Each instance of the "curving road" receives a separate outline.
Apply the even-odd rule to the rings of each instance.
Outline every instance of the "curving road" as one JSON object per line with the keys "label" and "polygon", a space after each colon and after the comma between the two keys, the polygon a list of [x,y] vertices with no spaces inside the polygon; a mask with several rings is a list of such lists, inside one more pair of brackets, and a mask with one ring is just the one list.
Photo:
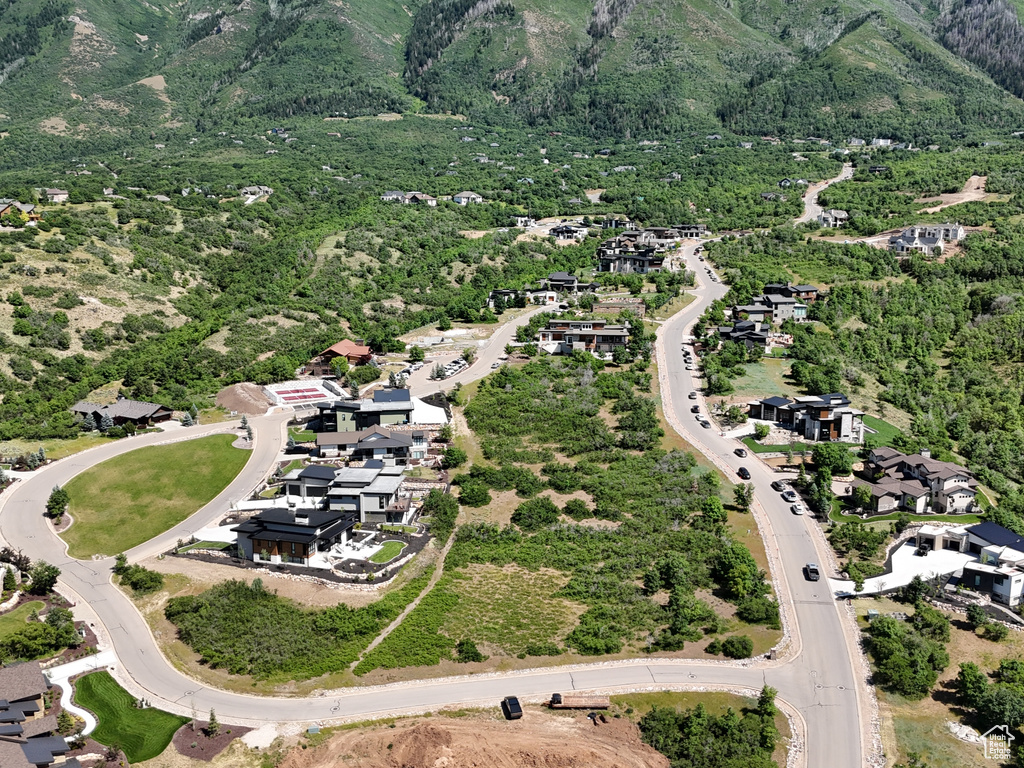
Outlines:
{"label": "curving road", "polygon": [[804,201],[804,212],[795,220],[796,224],[804,223],[816,220],[822,211],[822,207],[818,203],[818,197],[821,191],[836,183],[853,178],[854,171],[852,163],[845,163],[841,171],[836,177],[809,185],[803,197]]}
{"label": "curving road", "polygon": [[[765,682],[779,690],[782,706],[792,714],[797,733],[806,733],[805,751],[794,748],[795,764],[841,768],[860,768],[873,750],[866,730],[869,720],[862,698],[863,684],[854,671],[856,637],[843,622],[825,581],[804,582],[800,569],[806,561],[827,562],[807,519],[791,515],[779,496],[768,487],[773,477],[757,460],[740,460],[731,453],[737,444],[708,429],[700,429],[690,415],[688,395],[695,383],[683,362],[678,339],[709,303],[727,290],[719,283],[705,283],[689,245],[683,257],[698,274],[697,300],[659,328],[657,355],[661,364],[666,414],[686,438],[728,474],[742,463],[749,468],[758,493],[755,504],[773,563],[773,577],[793,639],[781,660],[737,663],[650,659],[420,681],[369,688],[345,689],[304,698],[250,696],[209,688],[179,672],[161,654],[148,627],[129,599],[110,582],[112,559],[80,561],[68,557],[64,546],[42,515],[50,489],[100,461],[144,445],[224,431],[232,426],[221,424],[134,438],[87,451],[44,468],[0,498],[0,538],[35,559],[45,559],[61,567],[61,587],[91,610],[108,635],[119,662],[117,675],[132,691],[160,707],[186,715],[215,708],[221,721],[248,724],[267,722],[321,722],[436,710],[443,706],[493,703],[512,692],[528,699],[545,697],[553,691],[578,689],[697,688],[759,689]],[[257,438],[252,457],[238,477],[220,496],[179,526],[127,553],[133,561],[167,549],[178,538],[215,520],[231,502],[245,497],[265,476],[282,446],[286,413],[252,419]],[[501,329],[489,351],[496,353],[521,319]],[[477,364],[466,373],[467,380],[488,374],[489,365]]]}

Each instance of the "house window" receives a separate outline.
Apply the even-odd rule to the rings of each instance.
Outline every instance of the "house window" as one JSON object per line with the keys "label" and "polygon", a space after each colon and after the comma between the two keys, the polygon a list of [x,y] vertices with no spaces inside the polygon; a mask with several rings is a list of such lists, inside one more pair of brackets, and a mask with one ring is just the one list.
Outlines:
{"label": "house window", "polygon": [[994,584],[998,586],[1003,586],[1005,582],[1005,578],[1001,576],[998,576],[994,577]]}
{"label": "house window", "polygon": [[378,510],[382,510],[386,509],[386,497],[382,496],[378,496]]}

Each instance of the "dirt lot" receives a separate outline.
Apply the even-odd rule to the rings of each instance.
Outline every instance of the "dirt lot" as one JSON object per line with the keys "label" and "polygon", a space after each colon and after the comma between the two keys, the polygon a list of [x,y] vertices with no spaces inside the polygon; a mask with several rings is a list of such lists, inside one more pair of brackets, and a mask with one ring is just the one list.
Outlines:
{"label": "dirt lot", "polygon": [[981,176],[971,176],[967,181],[960,192],[943,194],[932,198],[922,198],[914,201],[918,203],[938,203],[931,207],[923,209],[922,213],[934,213],[950,206],[966,202],[984,200],[987,194],[986,189],[987,177]]}
{"label": "dirt lot", "polygon": [[399,722],[393,727],[382,726],[338,733],[314,750],[295,749],[284,760],[281,768],[338,768],[343,765],[364,768],[467,768],[482,766],[493,768],[518,768],[525,766],[570,768],[668,768],[669,760],[641,742],[637,727],[630,720],[609,718],[608,723],[594,726],[582,712],[571,716],[552,713],[528,705],[523,720],[506,722],[495,712],[472,712],[463,717],[436,717]]}
{"label": "dirt lot", "polygon": [[224,388],[217,394],[216,401],[217,405],[227,410],[245,414],[256,415],[263,415],[272,403],[262,392],[260,387],[250,383],[241,383]]}

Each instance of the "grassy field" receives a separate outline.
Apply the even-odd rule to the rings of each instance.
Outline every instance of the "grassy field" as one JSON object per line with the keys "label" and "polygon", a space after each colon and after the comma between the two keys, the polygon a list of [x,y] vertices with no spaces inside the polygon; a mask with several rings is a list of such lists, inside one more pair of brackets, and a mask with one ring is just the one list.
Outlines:
{"label": "grassy field", "polygon": [[108,746],[115,743],[120,745],[131,763],[148,760],[162,753],[170,742],[175,732],[190,720],[155,709],[137,709],[134,705],[134,698],[126,691],[106,672],[101,671],[84,676],[75,683],[75,702],[94,713],[98,720],[98,726],[90,736],[100,743]]}
{"label": "grassy field", "polygon": [[55,439],[38,441],[15,440],[5,441],[2,452],[2,456],[13,457],[30,452],[34,452],[42,448],[48,458],[56,460],[75,454],[93,447],[111,442],[111,439],[97,434],[81,435],[71,440],[59,440]]}
{"label": "grassy field", "polygon": [[0,641],[20,630],[25,628],[27,620],[34,610],[38,611],[44,607],[44,603],[40,601],[33,601],[23,604],[11,611],[0,616]]}
{"label": "grassy field", "polygon": [[370,557],[370,561],[376,563],[384,563],[389,562],[399,556],[406,546],[405,542],[395,541],[386,541],[383,546],[382,549]]}
{"label": "grassy field", "polygon": [[685,293],[673,299],[650,314],[650,318],[662,320],[672,316],[683,309],[695,300],[696,296],[691,293]]}
{"label": "grassy field", "polygon": [[472,565],[450,574],[450,590],[460,596],[457,605],[449,611],[441,628],[444,634],[456,640],[468,638],[491,647],[511,656],[524,652],[527,645],[541,643],[561,643],[586,607],[552,596],[568,582],[568,574],[544,569],[534,572],[516,566]]}
{"label": "grassy field", "polygon": [[776,395],[785,396],[792,396],[796,389],[786,381],[785,376],[789,372],[791,361],[787,359],[765,358],[761,362],[744,364],[745,374],[734,381],[735,391],[727,397],[732,401],[758,399]]}
{"label": "grassy field", "polygon": [[901,430],[889,423],[880,419],[866,414],[863,418],[864,424],[878,433],[874,435],[869,434],[865,437],[872,446],[891,446],[896,438],[902,434]]}
{"label": "grassy field", "polygon": [[61,535],[68,543],[71,556],[84,559],[96,554],[113,555],[131,548],[167,530],[188,517],[209,502],[231,482],[246,463],[252,453],[231,447],[234,437],[230,435],[216,435],[163,446],[147,447],[110,459],[78,475],[66,487],[71,499],[69,510],[75,523]]}

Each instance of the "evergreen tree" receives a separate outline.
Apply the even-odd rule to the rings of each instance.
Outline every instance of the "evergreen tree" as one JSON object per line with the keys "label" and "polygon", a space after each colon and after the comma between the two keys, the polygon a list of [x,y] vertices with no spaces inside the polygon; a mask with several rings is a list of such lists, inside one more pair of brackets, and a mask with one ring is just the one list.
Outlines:
{"label": "evergreen tree", "polygon": [[186,411],[181,418],[181,422],[182,426],[187,427],[191,427],[194,423],[192,418],[190,414]]}
{"label": "evergreen tree", "polygon": [[246,415],[243,414],[240,421],[240,426],[244,429],[248,427],[249,426],[249,422]]}
{"label": "evergreen tree", "polygon": [[207,728],[207,732],[210,737],[216,737],[220,731],[220,725],[216,717],[214,709],[211,708],[209,715],[209,719]]}
{"label": "evergreen tree", "polygon": [[13,565],[5,567],[2,585],[3,592],[13,592],[17,587]]}
{"label": "evergreen tree", "polygon": [[114,423],[112,418],[109,413],[104,413],[101,418],[99,425],[99,430],[104,433],[114,427]]}
{"label": "evergreen tree", "polygon": [[80,427],[83,432],[91,432],[97,430],[97,424],[93,414],[87,414],[81,423]]}

